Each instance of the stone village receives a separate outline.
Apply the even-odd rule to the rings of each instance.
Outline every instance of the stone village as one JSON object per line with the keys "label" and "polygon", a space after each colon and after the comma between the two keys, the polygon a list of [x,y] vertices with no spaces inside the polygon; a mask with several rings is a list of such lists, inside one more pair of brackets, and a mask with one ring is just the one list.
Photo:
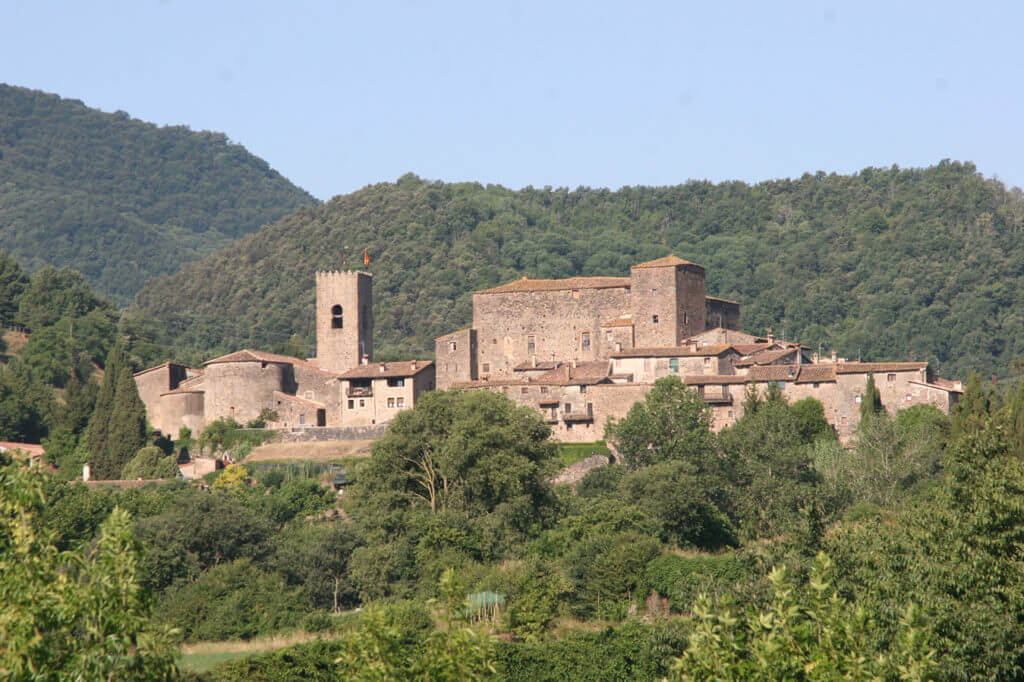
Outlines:
{"label": "stone village", "polygon": [[350,431],[378,434],[399,411],[413,407],[420,394],[434,389],[491,390],[540,412],[557,440],[586,442],[602,439],[608,418],[623,418],[634,403],[643,399],[657,379],[675,374],[710,405],[715,430],[729,426],[742,416],[744,393],[777,384],[790,402],[811,396],[823,403],[825,415],[843,441],[850,440],[859,422],[859,402],[871,374],[890,413],[918,404],[932,404],[947,414],[964,390],[961,382],[937,378],[926,362],[852,362],[836,356],[820,357],[798,343],[740,332],[740,304],[706,295],[704,267],[670,256],[632,266],[629,277],[597,276],[550,280],[524,278],[472,294],[473,326],[436,338],[435,359],[373,363],[373,275],[365,272],[319,272],[316,276],[316,357],[303,359],[244,349],[206,362],[200,370],[169,362],[137,373],[135,379],[152,426],[174,437],[184,425],[196,433],[218,418],[231,417],[243,424],[269,414],[268,428],[305,432],[311,439],[329,440]]}

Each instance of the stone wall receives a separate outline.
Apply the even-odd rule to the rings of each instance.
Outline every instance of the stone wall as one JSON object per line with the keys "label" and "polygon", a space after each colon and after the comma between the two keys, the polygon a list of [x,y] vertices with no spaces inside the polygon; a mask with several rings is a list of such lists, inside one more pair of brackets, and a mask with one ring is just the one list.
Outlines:
{"label": "stone wall", "polygon": [[477,361],[477,329],[465,329],[435,339],[435,351],[436,385],[439,390],[447,390],[454,382],[475,380],[478,376]]}
{"label": "stone wall", "polygon": [[705,322],[707,329],[713,329],[719,327],[729,330],[740,330],[740,304],[736,302],[713,298],[705,298]]}
{"label": "stone wall", "polygon": [[195,437],[205,428],[204,390],[193,390],[171,393],[162,396],[160,403],[161,424],[158,428],[167,436],[171,438],[177,438],[182,427],[187,427]]}
{"label": "stone wall", "polygon": [[167,434],[169,426],[165,422],[165,417],[162,411],[162,404],[161,395],[178,387],[179,384],[187,378],[186,369],[183,365],[172,363],[167,363],[135,374],[134,378],[139,395],[145,406],[150,424],[155,428]]}
{"label": "stone wall", "polygon": [[523,291],[500,293],[477,293],[473,295],[474,318],[473,325],[477,335],[479,377],[510,375],[514,366],[531,361],[530,342],[532,336],[533,353],[538,361],[577,359],[583,361],[607,357],[615,348],[605,348],[606,342],[600,332],[602,323],[627,314],[630,309],[629,287],[563,289],[551,291]]}
{"label": "stone wall", "polygon": [[[361,358],[365,354],[372,362],[373,347],[372,273],[347,271],[343,272],[317,272],[316,277],[316,301],[317,363],[321,368],[334,372],[344,372],[360,364]],[[332,312],[335,306],[340,306],[340,318]],[[335,320],[342,326],[337,328]]]}
{"label": "stone wall", "polygon": [[204,388],[205,392],[204,411],[207,424],[219,418],[230,417],[243,424],[258,417],[263,408],[275,409],[276,405],[275,391],[293,393],[295,385],[292,365],[286,363],[241,361],[208,363],[205,368]]}
{"label": "stone wall", "polygon": [[637,347],[675,347],[684,339],[705,330],[705,287],[704,268],[691,264],[654,267],[634,267],[631,271],[631,310],[634,326],[635,342]]}
{"label": "stone wall", "polygon": [[341,380],[336,377],[317,370],[307,365],[295,364],[293,368],[296,385],[295,395],[300,398],[320,403],[325,407],[326,425],[343,425],[342,410],[342,393]]}
{"label": "stone wall", "polygon": [[387,428],[386,423],[367,426],[330,427],[311,427],[303,429],[284,430],[278,432],[277,441],[290,443],[301,442],[316,442],[362,440],[374,440],[383,436]]}

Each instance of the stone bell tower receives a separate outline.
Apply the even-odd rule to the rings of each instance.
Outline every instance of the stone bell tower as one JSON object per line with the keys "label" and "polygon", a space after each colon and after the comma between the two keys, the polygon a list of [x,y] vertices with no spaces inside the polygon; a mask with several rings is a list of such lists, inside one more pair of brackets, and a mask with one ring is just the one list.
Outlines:
{"label": "stone bell tower", "polygon": [[360,271],[330,271],[316,273],[316,309],[317,363],[324,371],[343,372],[353,368],[364,361],[372,361],[373,345],[372,274]]}

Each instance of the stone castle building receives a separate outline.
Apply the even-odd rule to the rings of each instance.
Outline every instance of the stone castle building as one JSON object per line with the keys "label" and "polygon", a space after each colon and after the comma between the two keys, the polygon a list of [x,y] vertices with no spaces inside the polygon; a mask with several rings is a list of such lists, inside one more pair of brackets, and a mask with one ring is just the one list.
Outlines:
{"label": "stone castle building", "polygon": [[271,415],[270,428],[295,428],[365,426],[388,423],[400,410],[411,408],[420,394],[434,388],[434,362],[428,361],[373,362],[372,274],[364,272],[317,272],[316,277],[316,315],[317,357],[302,359],[246,349],[206,361],[200,370],[169,362],[134,374],[151,426],[174,438],[184,426],[196,434],[216,419],[230,417],[243,424]]}
{"label": "stone castle building", "polygon": [[473,326],[436,339],[435,358],[438,388],[501,391],[514,401],[538,410],[552,427],[555,439],[585,442],[602,438],[608,418],[623,418],[634,403],[643,399],[657,378],[674,375],[699,392],[711,408],[714,428],[721,429],[741,418],[746,390],[763,391],[770,384],[777,384],[790,402],[812,396],[824,404],[826,417],[844,441],[850,439],[858,423],[860,399],[870,374],[874,376],[885,406],[890,412],[927,402],[947,413],[962,392],[961,382],[938,379],[924,362],[849,362],[839,357],[819,358],[799,344],[740,332],[740,304],[706,295],[704,268],[672,256],[633,266],[629,277],[580,277],[558,280],[521,279],[473,294]]}

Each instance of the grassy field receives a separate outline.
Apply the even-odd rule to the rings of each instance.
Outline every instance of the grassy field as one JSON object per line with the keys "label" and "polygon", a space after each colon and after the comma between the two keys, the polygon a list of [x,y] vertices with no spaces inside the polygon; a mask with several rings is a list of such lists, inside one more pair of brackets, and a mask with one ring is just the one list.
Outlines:
{"label": "grassy field", "polygon": [[271,652],[276,650],[319,639],[334,639],[341,636],[337,633],[317,633],[295,632],[288,634],[242,641],[201,642],[182,645],[178,663],[182,670],[193,672],[205,672],[222,663],[232,660]]}
{"label": "grassy field", "polygon": [[250,454],[245,458],[244,462],[277,461],[281,462],[296,461],[329,462],[368,457],[374,440],[353,440],[351,441],[315,442],[307,443],[267,443],[254,448]]}
{"label": "grassy field", "polygon": [[597,441],[588,443],[558,443],[558,447],[557,458],[561,467],[565,467],[575,463],[595,454],[610,456],[611,453],[604,441]]}

